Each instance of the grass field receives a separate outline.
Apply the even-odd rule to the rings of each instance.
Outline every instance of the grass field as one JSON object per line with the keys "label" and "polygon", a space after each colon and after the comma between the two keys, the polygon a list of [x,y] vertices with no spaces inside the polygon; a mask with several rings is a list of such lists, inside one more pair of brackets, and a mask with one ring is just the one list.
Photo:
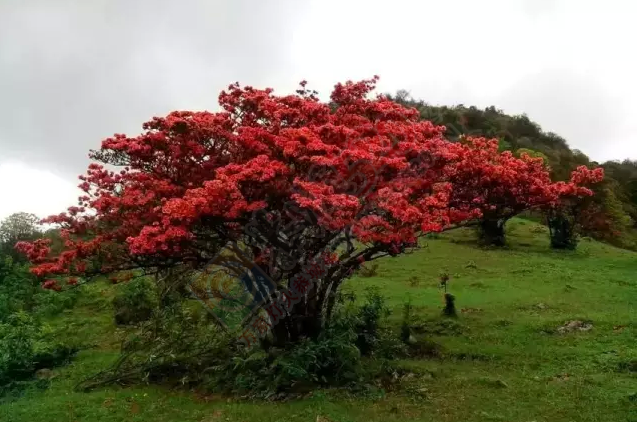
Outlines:
{"label": "grass field", "polygon": [[[169,422],[205,421],[523,421],[635,421],[636,413],[636,254],[584,239],[576,252],[549,250],[547,234],[535,223],[516,219],[508,223],[509,248],[501,250],[481,250],[472,243],[472,232],[460,230],[426,241],[427,245],[414,254],[380,261],[376,277],[350,279],[345,289],[360,293],[371,284],[379,288],[393,311],[391,320],[398,324],[404,302],[409,299],[421,319],[437,321],[443,303],[437,274],[443,270],[451,274],[450,290],[456,297],[459,328],[432,337],[445,351],[441,358],[400,362],[417,374],[406,389],[361,397],[336,390],[317,391],[308,399],[280,403],[239,401],[152,386],[132,388],[107,388],[85,393],[73,392],[74,384],[108,365],[118,354],[118,331],[114,325],[108,300],[114,287],[100,284],[91,286],[75,308],[49,323],[59,335],[91,342],[95,347],[81,351],[71,365],[56,369],[50,389],[29,391],[21,398],[0,404],[0,422],[77,421],[137,421]],[[558,334],[557,328],[574,319],[593,325],[590,330]]]}

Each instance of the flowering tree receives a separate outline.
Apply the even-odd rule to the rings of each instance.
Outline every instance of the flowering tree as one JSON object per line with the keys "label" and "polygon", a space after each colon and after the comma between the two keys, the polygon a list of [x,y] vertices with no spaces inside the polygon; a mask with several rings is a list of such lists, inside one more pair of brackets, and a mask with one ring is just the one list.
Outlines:
{"label": "flowering tree", "polygon": [[501,246],[505,244],[505,222],[525,210],[536,208],[555,209],[559,203],[567,201],[577,202],[582,197],[592,195],[592,191],[584,186],[602,180],[602,169],[590,170],[583,166],[579,167],[573,174],[569,182],[551,182],[550,171],[542,157],[535,157],[525,152],[520,153],[520,157],[516,157],[510,151],[498,152],[498,141],[494,139],[476,138],[465,138],[451,147],[451,152],[457,156],[457,161],[449,180],[452,184],[450,206],[462,209],[479,208],[482,216],[479,221],[479,228],[482,239],[489,244]]}
{"label": "flowering tree", "polygon": [[590,189],[591,185],[602,182],[604,176],[602,168],[591,170],[584,166],[579,166],[572,174],[569,182],[559,182],[551,186],[552,193],[555,199],[544,207],[547,215],[547,223],[549,228],[551,247],[558,249],[575,249],[577,244],[579,229],[585,219],[592,219],[588,224],[598,225],[597,216],[591,206],[591,201],[583,199],[593,195],[593,191]]}
{"label": "flowering tree", "polygon": [[[336,85],[328,106],[302,84],[296,95],[276,96],[271,89],[262,90],[233,84],[219,95],[222,112],[175,112],[143,124],[144,132],[135,138],[115,134],[89,155],[96,161],[81,178],[85,195],[65,213],[47,218],[46,222],[59,224],[65,250],[52,254],[45,239],[18,245],[33,263],[32,273],[44,277],[48,275],[88,276],[132,270],[152,274],[171,273],[170,282],[161,286],[162,293],[184,289],[184,275],[200,270],[230,242],[243,245],[281,291],[289,288],[294,276],[321,256],[327,257],[327,268],[273,330],[274,338],[280,343],[318,334],[333,308],[338,288],[362,263],[385,256],[395,256],[415,246],[419,235],[439,231],[480,217],[481,210],[494,211],[486,202],[500,200],[498,195],[482,195],[472,176],[480,161],[495,164],[478,176],[508,200],[508,190],[501,187],[518,171],[506,170],[510,162],[540,172],[541,165],[532,160],[517,160],[494,150],[492,141],[476,140],[467,145],[450,143],[443,138],[445,127],[419,120],[417,111],[397,104],[384,97],[368,98],[375,85],[375,79]],[[520,192],[517,197],[540,194],[539,187]],[[59,288],[58,281],[47,280],[44,287]],[[523,202],[528,206],[537,202],[534,196]]]}

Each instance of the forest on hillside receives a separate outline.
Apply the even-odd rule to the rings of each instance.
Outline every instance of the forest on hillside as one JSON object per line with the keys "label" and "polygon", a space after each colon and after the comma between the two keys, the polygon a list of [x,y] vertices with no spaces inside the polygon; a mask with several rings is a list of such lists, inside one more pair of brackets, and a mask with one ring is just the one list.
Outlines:
{"label": "forest on hillside", "polygon": [[592,160],[580,150],[570,148],[568,141],[557,134],[544,131],[539,124],[533,121],[526,115],[509,115],[494,106],[481,109],[474,106],[456,105],[452,106],[440,105],[432,105],[422,100],[413,98],[407,90],[401,90],[394,94],[387,95],[395,101],[418,110],[422,119],[447,127],[446,137],[451,140],[457,140],[463,135],[480,136],[499,139],[500,149],[512,151],[517,156],[524,152],[530,155],[542,157],[551,168],[551,175],[554,180],[568,180],[571,173],[577,166],[584,165],[590,168],[603,167],[605,174],[604,182],[592,187],[596,194],[589,200],[581,219],[581,234],[627,249],[636,250],[637,161],[628,159],[608,161],[601,163]]}

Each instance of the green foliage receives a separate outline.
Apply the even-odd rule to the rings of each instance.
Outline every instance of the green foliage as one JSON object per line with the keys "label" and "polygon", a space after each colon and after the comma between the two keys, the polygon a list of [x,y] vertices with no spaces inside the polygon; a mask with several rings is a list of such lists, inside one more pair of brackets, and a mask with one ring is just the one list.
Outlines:
{"label": "green foliage", "polygon": [[63,310],[72,307],[77,297],[77,291],[72,291],[60,293],[42,289],[34,276],[29,273],[27,264],[15,263],[10,256],[0,256],[0,323],[10,315],[23,310],[39,317],[51,316],[59,313]]}
{"label": "green foliage", "polygon": [[38,328],[33,318],[22,311],[9,316],[6,323],[0,325],[0,384],[3,385],[14,379],[19,379],[24,378],[24,373],[30,374],[33,370],[34,345],[37,340]]}
{"label": "green foliage", "polygon": [[63,310],[72,308],[75,304],[79,295],[79,291],[76,289],[72,289],[68,291],[58,292],[38,288],[36,292],[33,296],[33,312],[41,317],[51,317],[60,314]]}
{"label": "green foliage", "polygon": [[0,256],[10,256],[14,262],[26,262],[25,257],[16,251],[14,247],[18,241],[34,240],[41,234],[38,225],[40,219],[34,214],[19,212],[10,215],[0,222]]}
{"label": "green foliage", "polygon": [[371,382],[377,374],[372,368],[379,368],[368,361],[373,357],[387,359],[406,354],[404,348],[398,340],[396,334],[381,325],[389,313],[383,298],[379,292],[373,289],[367,292],[365,300],[360,307],[343,301],[330,325],[316,340],[306,339],[286,349],[257,350],[232,358],[232,364],[217,368],[212,379],[215,386],[224,389],[232,385],[231,392],[266,398],[275,397],[282,397],[290,393],[303,393],[320,386],[345,386],[357,389],[367,382]]}
{"label": "green foliage", "polygon": [[281,398],[292,393],[305,393],[318,386],[336,386],[356,383],[363,375],[364,371],[359,350],[352,344],[356,337],[353,332],[333,329],[324,331],[317,340],[305,339],[288,349],[272,349],[267,352],[260,349],[250,351],[236,356],[212,370],[210,377],[206,381],[214,391],[226,392],[264,398],[276,397]]}
{"label": "green foliage", "polygon": [[4,255],[0,251],[0,398],[15,395],[32,386],[45,387],[49,384],[46,380],[34,381],[33,376],[38,369],[49,369],[67,362],[76,350],[58,342],[50,333],[47,326],[41,323],[42,318],[57,315],[63,310],[72,307],[77,296],[76,291],[61,293],[41,289],[37,279],[30,274],[26,265],[15,261],[11,254]]}
{"label": "green foliage", "polygon": [[358,311],[357,318],[354,329],[357,335],[356,344],[362,355],[367,356],[371,354],[375,348],[378,340],[378,331],[381,319],[389,316],[389,311],[385,305],[384,299],[377,289],[371,289],[367,292],[366,301]]}
{"label": "green foliage", "polygon": [[47,327],[40,324],[35,319],[24,312],[20,311],[9,316],[5,323],[0,324],[0,397],[20,391],[25,385],[27,381],[31,380],[36,370],[44,368],[50,368],[67,362],[77,350],[55,343],[53,339],[47,338]]}
{"label": "green foliage", "polygon": [[26,265],[15,263],[10,256],[4,256],[0,254],[0,322],[10,315],[22,309],[30,310],[33,305],[33,297],[39,289],[36,279],[29,273]]}
{"label": "green foliage", "polygon": [[158,305],[158,300],[155,291],[155,285],[149,280],[145,278],[140,278],[120,285],[120,289],[112,302],[114,310],[114,315],[116,324],[121,325],[129,325],[148,320]]}
{"label": "green foliage", "polygon": [[341,299],[329,326],[315,339],[305,338],[285,348],[267,347],[247,350],[237,343],[237,333],[222,331],[210,323],[207,313],[192,309],[184,304],[158,310],[149,320],[141,323],[131,332],[123,346],[121,358],[108,370],[85,381],[81,388],[91,389],[102,384],[152,382],[173,385],[205,387],[211,391],[260,398],[280,398],[303,393],[320,386],[344,386],[355,389],[374,378],[375,372],[370,370],[362,359],[386,359],[406,354],[396,334],[381,325],[389,313],[382,297],[376,290],[368,291],[364,302],[359,306]]}
{"label": "green foliage", "polygon": [[377,275],[378,267],[378,263],[376,262],[370,262],[370,263],[363,265],[361,265],[357,272],[357,274],[363,277],[373,277]]}

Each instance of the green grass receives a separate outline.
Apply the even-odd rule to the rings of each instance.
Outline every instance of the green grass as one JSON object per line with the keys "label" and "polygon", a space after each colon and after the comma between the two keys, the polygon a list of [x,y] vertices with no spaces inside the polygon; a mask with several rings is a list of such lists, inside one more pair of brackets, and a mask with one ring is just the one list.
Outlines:
{"label": "green grass", "polygon": [[[576,251],[549,251],[547,236],[536,223],[515,219],[508,223],[509,249],[484,250],[473,245],[471,232],[462,230],[426,240],[424,248],[410,255],[380,261],[377,276],[351,279],[344,288],[361,294],[367,286],[378,286],[393,311],[391,321],[400,322],[402,305],[409,299],[420,319],[437,321],[442,307],[442,293],[437,284],[440,270],[450,273],[449,290],[455,295],[461,332],[432,337],[444,350],[444,358],[400,362],[419,374],[407,389],[357,398],[337,390],[318,391],[309,399],[280,403],[234,401],[215,396],[205,397],[191,392],[168,390],[154,385],[131,388],[110,387],[87,393],[73,392],[74,384],[103,368],[117,357],[118,336],[107,301],[113,294],[112,286],[97,284],[86,289],[76,307],[51,321],[51,327],[70,340],[93,345],[80,353],[70,366],[57,369],[49,390],[27,392],[22,398],[0,404],[0,422],[73,421],[315,421],[319,420],[346,421],[618,421],[636,420],[636,254],[592,241],[583,240]],[[559,335],[555,329],[570,320],[591,321],[593,330]]]}

